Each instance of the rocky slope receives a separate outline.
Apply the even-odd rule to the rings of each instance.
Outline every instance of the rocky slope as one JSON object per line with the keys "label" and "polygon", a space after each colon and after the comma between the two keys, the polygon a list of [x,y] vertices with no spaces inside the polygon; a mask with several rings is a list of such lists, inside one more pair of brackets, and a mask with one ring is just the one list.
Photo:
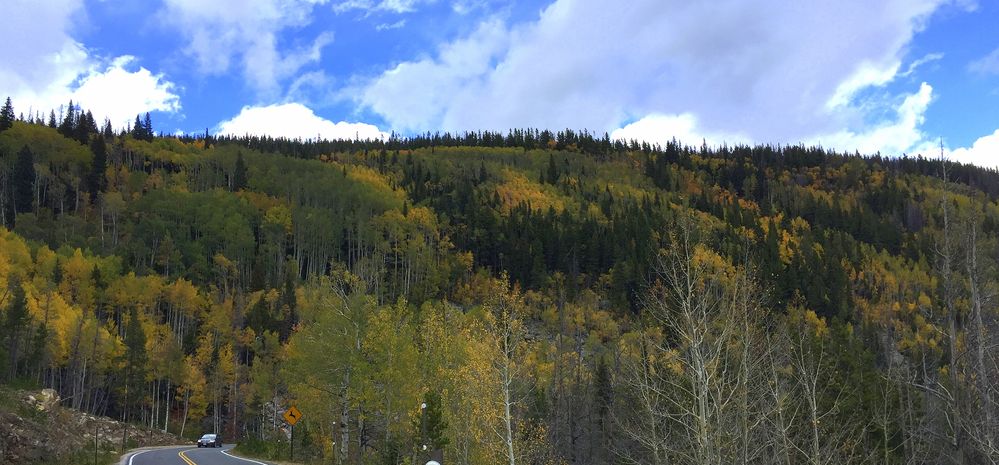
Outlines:
{"label": "rocky slope", "polygon": [[[59,462],[75,454],[94,450],[96,433],[98,449],[107,451],[120,450],[124,428],[124,424],[106,417],[98,417],[60,406],[58,396],[52,389],[32,392],[13,390],[0,390],[0,464],[30,464]],[[128,424],[128,446],[135,447],[176,444],[182,442],[177,436]]]}

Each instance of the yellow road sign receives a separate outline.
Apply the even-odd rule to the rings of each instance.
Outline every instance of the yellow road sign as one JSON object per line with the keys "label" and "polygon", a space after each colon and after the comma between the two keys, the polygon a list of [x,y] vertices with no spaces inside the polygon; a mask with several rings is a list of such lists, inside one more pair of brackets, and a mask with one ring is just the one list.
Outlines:
{"label": "yellow road sign", "polygon": [[289,425],[293,426],[302,418],[302,413],[294,406],[292,406],[284,412],[283,417]]}

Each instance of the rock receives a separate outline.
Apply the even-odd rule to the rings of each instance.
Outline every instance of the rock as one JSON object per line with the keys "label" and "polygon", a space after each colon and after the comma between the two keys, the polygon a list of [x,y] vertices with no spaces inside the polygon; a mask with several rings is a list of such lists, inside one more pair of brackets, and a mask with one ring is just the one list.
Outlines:
{"label": "rock", "polygon": [[43,389],[40,393],[37,401],[37,409],[40,411],[46,411],[51,410],[54,405],[58,404],[60,397],[56,391],[52,389]]}
{"label": "rock", "polygon": [[[95,432],[101,448],[115,448],[120,446],[124,425],[114,419],[96,416],[67,408],[59,404],[59,397],[56,391],[50,390],[28,394],[22,391],[8,391],[0,386],[0,399],[9,399],[15,402],[21,401],[23,406],[8,409],[0,407],[0,464],[32,465],[65,459],[79,450],[92,450],[95,442]],[[183,444],[183,440],[172,435],[134,425],[128,425],[129,441],[134,441],[140,446]],[[17,410],[24,411],[38,410],[35,414],[21,416],[17,414]]]}

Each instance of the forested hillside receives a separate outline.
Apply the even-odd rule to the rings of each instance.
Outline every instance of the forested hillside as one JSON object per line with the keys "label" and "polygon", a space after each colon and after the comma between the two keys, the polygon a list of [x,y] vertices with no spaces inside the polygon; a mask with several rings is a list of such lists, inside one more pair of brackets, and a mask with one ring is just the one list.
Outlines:
{"label": "forested hillside", "polygon": [[999,172],[936,160],[840,154],[804,146],[653,146],[574,131],[511,130],[507,133],[432,134],[381,141],[292,141],[252,137],[156,136],[148,114],[123,132],[70,105],[64,115],[17,118],[9,100],[0,118],[0,345],[0,380],[56,388],[68,406],[190,436],[213,430],[240,441],[287,441],[281,412],[294,403],[305,416],[295,429],[296,455],[334,464],[414,464],[439,448],[448,464],[849,464],[948,464],[999,463],[997,280]]}

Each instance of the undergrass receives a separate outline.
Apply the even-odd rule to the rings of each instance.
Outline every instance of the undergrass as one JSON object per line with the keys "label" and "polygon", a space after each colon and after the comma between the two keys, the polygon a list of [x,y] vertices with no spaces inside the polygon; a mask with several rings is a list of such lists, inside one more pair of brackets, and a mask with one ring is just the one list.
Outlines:
{"label": "undergrass", "polygon": [[289,460],[289,445],[287,441],[270,441],[255,439],[246,439],[242,441],[233,449],[236,453],[250,457],[258,458],[266,460]]}
{"label": "undergrass", "polygon": [[39,465],[109,465],[118,463],[120,456],[119,452],[114,450],[100,449],[96,455],[92,449],[90,450],[81,450],[56,459],[44,460],[36,463]]}

